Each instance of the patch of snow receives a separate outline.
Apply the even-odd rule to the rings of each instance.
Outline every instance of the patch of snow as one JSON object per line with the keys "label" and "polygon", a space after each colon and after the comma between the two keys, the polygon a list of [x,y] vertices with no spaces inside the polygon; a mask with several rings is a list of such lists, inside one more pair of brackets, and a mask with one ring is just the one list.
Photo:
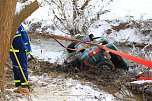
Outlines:
{"label": "patch of snow", "polygon": [[100,23],[98,22],[96,26],[94,26],[89,29],[89,33],[94,34],[95,37],[99,37],[103,35],[107,29],[111,29],[111,25],[105,21],[100,21]]}
{"label": "patch of snow", "polygon": [[36,0],[28,0],[24,3],[17,2],[16,9],[16,14],[20,13],[21,10],[25,8],[25,7],[29,5]]}
{"label": "patch of snow", "polygon": [[131,16],[136,20],[140,20],[142,16],[143,20],[146,19],[151,19],[152,15],[150,7],[151,9],[152,5],[152,1],[150,0],[120,0],[122,1],[118,0],[113,0],[113,2],[112,2],[103,9],[110,9],[110,13],[108,13],[102,16],[102,19],[107,19],[112,20],[117,19],[122,20],[126,20],[127,17]]}
{"label": "patch of snow", "polygon": [[[49,9],[50,11],[50,6],[48,5],[43,6],[42,7],[40,6],[34,13],[33,12],[31,16],[26,19],[27,20],[32,21],[32,19],[37,19],[37,21],[40,21],[52,20],[54,16],[53,15],[52,13],[51,15]],[[52,21],[48,21],[50,22]]]}
{"label": "patch of snow", "polygon": [[[142,43],[147,44],[152,44],[151,34],[146,35],[142,34],[135,28],[129,28],[122,30],[121,30],[118,32],[114,30],[110,29],[112,28],[111,25],[116,25],[116,23],[115,22],[111,22],[110,24],[104,21],[101,22],[96,25],[101,25],[96,27],[97,26],[95,26],[89,29],[89,33],[95,34],[93,35],[96,37],[107,37],[111,39],[112,41],[117,42],[123,42],[121,43],[126,42],[132,43],[135,42],[133,43],[144,44]],[[112,33],[108,34],[105,32],[109,29],[113,30],[112,31]]]}
{"label": "patch of snow", "polygon": [[123,42],[127,41],[134,42],[140,42],[141,37],[140,33],[139,35],[136,34],[134,29],[128,28],[130,29],[122,30],[121,30],[118,32],[111,33],[109,36],[114,38],[114,40],[115,38],[117,42]]}
{"label": "patch of snow", "polygon": [[140,84],[147,83],[152,83],[152,80],[141,80],[137,81],[129,82],[132,83]]}
{"label": "patch of snow", "polygon": [[43,0],[36,0],[41,4]]}
{"label": "patch of snow", "polygon": [[[101,91],[97,89],[95,90],[93,89],[89,86],[78,84],[74,86],[73,85],[71,92],[71,94],[78,95],[82,97],[77,97],[77,101],[82,101],[82,99],[86,100],[87,101],[101,101],[99,100],[105,101],[109,101],[114,100],[113,96],[102,91],[101,93]],[[90,96],[92,98],[93,98],[95,99],[89,100]],[[96,96],[98,98],[95,98]]]}
{"label": "patch of snow", "polygon": [[[31,95],[32,101],[38,101],[36,100],[47,101],[65,101],[99,101],[114,101],[115,99],[112,95],[98,89],[93,87],[94,85],[91,86],[91,84],[89,85],[83,85],[79,82],[81,81],[70,79],[66,79],[61,77],[55,78],[48,78],[46,75],[45,77],[41,76],[36,77],[31,76],[31,80],[33,81],[33,77],[35,81],[36,78],[38,78],[38,81],[35,82],[39,82],[39,84],[47,85],[43,87],[38,87],[33,89],[33,93]],[[36,97],[37,95],[39,97]],[[35,94],[36,96],[34,96]]]}

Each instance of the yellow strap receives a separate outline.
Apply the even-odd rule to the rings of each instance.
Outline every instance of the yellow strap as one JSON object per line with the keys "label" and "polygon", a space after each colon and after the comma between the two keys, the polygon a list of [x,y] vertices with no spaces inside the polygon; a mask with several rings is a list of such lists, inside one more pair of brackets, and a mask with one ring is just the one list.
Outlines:
{"label": "yellow strap", "polygon": [[10,48],[10,52],[14,52],[12,51],[17,52],[19,52],[19,50],[13,49],[15,50],[11,49]]}
{"label": "yellow strap", "polygon": [[[28,82],[22,69],[21,65],[15,52],[13,51],[15,57],[19,67],[21,72],[24,79],[28,86]],[[11,45],[12,50],[14,50],[13,46]]]}
{"label": "yellow strap", "polygon": [[21,36],[21,34],[18,34],[13,37],[15,38],[19,36]]}
{"label": "yellow strap", "polygon": [[17,83],[21,82],[21,80],[14,80],[15,83]]}

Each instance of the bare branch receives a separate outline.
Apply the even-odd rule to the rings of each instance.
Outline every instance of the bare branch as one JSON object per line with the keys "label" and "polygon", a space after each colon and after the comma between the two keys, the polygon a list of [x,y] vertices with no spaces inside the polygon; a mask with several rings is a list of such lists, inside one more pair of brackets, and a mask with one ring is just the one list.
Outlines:
{"label": "bare branch", "polygon": [[[58,23],[58,28],[63,28],[73,35],[73,34],[77,34],[81,32],[82,33],[86,34],[88,30],[96,21],[100,19],[100,15],[101,15],[108,12],[109,11],[102,11],[104,6],[103,6],[99,4],[103,1],[101,0],[96,0],[95,3],[92,3],[92,0],[85,0],[83,3],[81,0],[82,4],[79,3],[80,0],[52,0],[52,6],[55,7],[56,10],[52,9],[54,16],[54,17],[57,22],[54,23]],[[102,8],[95,12],[93,11],[95,7],[96,7],[98,6],[96,5],[101,6],[97,8]],[[59,10],[56,12],[54,11]],[[93,4],[88,4],[91,3]]]}
{"label": "bare branch", "polygon": [[83,10],[84,10],[85,7],[88,6],[89,0],[86,0],[85,2],[80,9]]}
{"label": "bare branch", "polygon": [[65,32],[59,28],[57,24],[52,20],[52,21],[57,28],[62,32],[66,34],[71,35],[69,33]]}
{"label": "bare branch", "polygon": [[[24,8],[19,14],[14,17],[13,24],[12,34],[15,34],[17,30],[19,25],[28,17],[37,9],[39,8],[39,5],[37,1],[34,1],[34,2]],[[13,35],[12,36],[13,38]]]}

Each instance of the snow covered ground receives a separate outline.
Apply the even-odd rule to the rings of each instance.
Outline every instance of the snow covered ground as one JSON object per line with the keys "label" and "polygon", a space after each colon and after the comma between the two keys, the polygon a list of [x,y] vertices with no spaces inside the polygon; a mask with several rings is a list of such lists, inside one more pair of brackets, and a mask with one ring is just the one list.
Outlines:
{"label": "snow covered ground", "polygon": [[106,5],[105,9],[110,9],[110,13],[105,14],[103,18],[103,19],[107,19],[111,20],[115,19],[122,20],[128,20],[128,18],[126,17],[133,16],[134,20],[141,20],[142,17],[144,19],[142,20],[150,19],[152,18],[152,14],[151,9],[150,9],[152,5],[152,1],[150,0],[120,0],[122,1],[118,0],[113,0],[113,3],[110,3],[107,7]]}
{"label": "snow covered ground", "polygon": [[129,82],[132,83],[138,84],[147,83],[152,83],[152,80],[142,80],[138,81]]}
{"label": "snow covered ground", "polygon": [[[93,26],[88,30],[88,34],[92,33],[96,36],[106,36],[110,37],[113,41],[120,42],[122,43],[126,41],[129,43],[133,43],[133,42],[141,44],[152,44],[152,36],[151,32],[147,35],[142,35],[140,31],[138,29],[134,28],[130,28],[122,30],[118,31],[120,32],[115,31],[111,31],[113,32],[109,35],[105,34],[107,30],[111,28],[114,25],[118,25],[121,23],[127,22],[131,20],[134,20],[138,22],[146,20],[152,18],[152,13],[150,8],[152,7],[152,1],[150,0],[112,0],[114,1],[107,4],[105,2],[105,6],[104,8],[103,6],[103,10],[109,10],[109,12],[104,14],[101,16],[100,17],[100,21],[99,21]],[[52,21],[54,16],[51,12],[50,10],[51,8],[47,3],[43,3],[43,6],[42,6],[37,10],[28,18],[25,21],[24,25],[28,31],[30,28],[32,23],[37,23],[39,22],[41,27],[36,29],[36,32],[41,33],[46,32],[60,35],[64,35],[66,34],[62,32],[56,28],[54,29],[52,29]],[[94,12],[100,8],[96,7]],[[109,20],[111,21],[110,23],[105,21],[105,20]],[[39,2],[44,2],[44,0],[39,0]],[[150,28],[147,30],[151,30],[151,26]],[[104,4],[104,3],[102,3],[100,4]],[[47,28],[47,29],[44,28],[48,27]],[[92,4],[94,3],[93,1]]]}
{"label": "snow covered ground", "polygon": [[6,92],[9,92],[9,97],[8,95],[6,96],[9,101],[46,101],[116,101],[114,96],[104,91],[99,90],[97,87],[89,82],[83,82],[78,80],[74,80],[70,78],[66,78],[66,79],[61,76],[57,77],[53,78],[55,77],[48,76],[48,74],[44,74],[41,76],[34,76],[30,75],[30,81],[32,84],[32,88],[33,88],[32,92],[31,92],[29,97],[20,95],[20,94],[13,93],[14,88],[12,89],[6,89]]}
{"label": "snow covered ground", "polygon": [[[39,85],[43,84],[44,85],[43,87],[39,86],[36,86],[33,91],[32,95],[33,100],[34,101],[40,100],[41,101],[102,101],[113,101],[115,100],[113,96],[112,95],[102,91],[97,88],[94,87],[92,87],[96,85],[89,86],[89,82],[84,84],[84,85],[79,82],[81,81],[70,79],[72,78],[67,79],[60,77],[56,78],[46,77],[38,77],[32,76],[31,78],[35,83],[36,81]],[[33,95],[35,95],[38,97],[34,97]]]}

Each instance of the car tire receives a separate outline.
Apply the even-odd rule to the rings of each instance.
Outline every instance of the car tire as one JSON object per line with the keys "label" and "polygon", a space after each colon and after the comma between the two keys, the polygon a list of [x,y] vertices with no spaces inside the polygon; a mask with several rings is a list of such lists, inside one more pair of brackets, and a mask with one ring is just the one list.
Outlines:
{"label": "car tire", "polygon": [[105,61],[97,65],[97,69],[96,69],[98,74],[102,73],[100,72],[103,71],[107,71],[111,72],[115,70],[115,69],[114,65],[110,62],[109,61]]}

